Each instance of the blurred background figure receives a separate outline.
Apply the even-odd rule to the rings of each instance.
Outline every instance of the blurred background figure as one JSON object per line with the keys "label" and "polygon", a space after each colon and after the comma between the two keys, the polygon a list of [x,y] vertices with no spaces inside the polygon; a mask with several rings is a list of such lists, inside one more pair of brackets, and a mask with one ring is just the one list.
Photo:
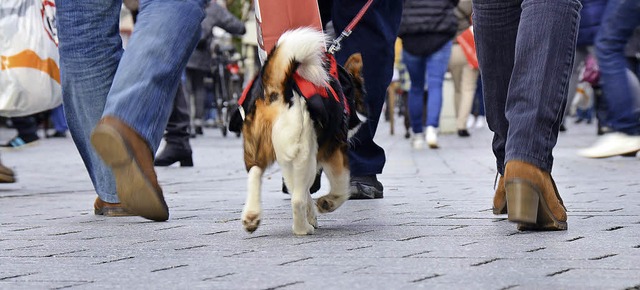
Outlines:
{"label": "blurred background figure", "polygon": [[0,146],[10,148],[23,148],[27,145],[32,145],[36,144],[39,139],[38,134],[37,136],[38,124],[35,115],[29,115],[31,116],[17,117],[9,118],[13,126],[17,131],[17,135],[6,143]]}
{"label": "blurred background figure", "polygon": [[212,56],[216,51],[214,50],[215,46],[213,42],[213,28],[218,27],[234,35],[241,35],[246,32],[244,23],[234,16],[225,8],[214,2],[210,2],[207,6],[205,11],[206,15],[201,24],[202,29],[199,41],[187,64],[186,73],[186,81],[187,79],[186,92],[192,102],[191,103],[194,110],[193,121],[193,127],[194,133],[202,135],[205,116],[205,112],[207,96],[207,91],[205,85],[205,78],[211,75],[214,65]]}
{"label": "blurred background figure", "polygon": [[560,131],[566,131],[567,127],[567,117],[575,114],[571,108],[578,84],[580,75],[585,67],[585,62],[588,57],[594,54],[593,47],[596,35],[600,27],[605,8],[608,0],[581,0],[583,7],[580,14],[581,15],[576,48],[574,64],[571,76],[569,81],[568,98],[563,120]]}
{"label": "blurred background figure", "polygon": [[625,47],[636,28],[640,23],[640,1],[634,0],[609,0],[605,10],[602,23],[597,35],[595,43],[597,60],[600,68],[600,77],[604,95],[608,108],[605,121],[605,125],[613,131],[602,136],[590,147],[579,151],[579,155],[590,158],[602,158],[620,155],[635,154],[640,150],[640,110],[638,86],[638,79],[628,68],[628,61],[625,55]]}
{"label": "blurred background figure", "polygon": [[[63,105],[61,105],[51,110],[50,118],[54,129],[54,133],[50,134],[46,134],[46,138],[65,138],[67,133],[68,129],[67,123],[65,117]],[[46,127],[45,130],[46,132]]]}
{"label": "blurred background figure", "polygon": [[[453,42],[449,64],[449,71],[451,72],[454,88],[454,104],[456,115],[456,124],[458,137],[469,137],[470,133],[467,129],[467,121],[472,110],[477,84],[479,74],[479,70],[470,65],[465,55],[461,46],[455,37]],[[458,21],[458,30],[456,36],[460,35],[471,26],[472,4],[471,0],[461,0],[454,11]]]}
{"label": "blurred background figure", "polygon": [[[430,148],[438,148],[438,132],[440,113],[442,106],[442,93],[444,77],[451,53],[452,41],[458,29],[457,16],[453,13],[459,0],[406,0],[404,5],[399,34],[403,44],[403,53],[402,58],[411,79],[408,102],[412,130],[414,134],[412,140],[412,146],[417,150],[424,146],[425,139]],[[424,104],[425,78],[428,91],[426,121],[425,123],[423,108]],[[427,127],[425,136],[424,129],[425,125]]]}

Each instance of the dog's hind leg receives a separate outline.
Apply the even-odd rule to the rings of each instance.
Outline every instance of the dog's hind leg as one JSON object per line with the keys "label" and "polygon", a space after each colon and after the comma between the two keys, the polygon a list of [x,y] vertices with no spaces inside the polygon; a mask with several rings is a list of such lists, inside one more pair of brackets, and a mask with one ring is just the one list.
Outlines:
{"label": "dog's hind leg", "polygon": [[321,197],[316,201],[316,205],[320,213],[332,212],[343,204],[349,197],[349,189],[350,173],[346,154],[346,150],[338,149],[326,160],[323,160],[322,165],[330,184],[330,193]]}
{"label": "dog's hind leg", "polygon": [[247,185],[248,193],[241,218],[244,227],[248,232],[253,233],[259,226],[261,219],[261,178],[263,173],[263,169],[257,166],[252,166],[248,173],[248,183]]}
{"label": "dog's hind leg", "polygon": [[313,234],[314,230],[317,226],[316,210],[309,189],[315,178],[315,159],[308,159],[306,160],[296,160],[289,164],[281,164],[284,179],[287,186],[290,190],[293,220],[293,224],[292,229],[294,234],[301,235]]}

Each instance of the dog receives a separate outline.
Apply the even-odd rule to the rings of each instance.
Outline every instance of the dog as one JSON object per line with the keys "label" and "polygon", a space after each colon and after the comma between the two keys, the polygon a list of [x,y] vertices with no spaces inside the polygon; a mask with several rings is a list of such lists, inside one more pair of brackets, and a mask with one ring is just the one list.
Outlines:
{"label": "dog", "polygon": [[[311,28],[300,28],[285,32],[271,52],[260,72],[243,93],[239,102],[239,108],[230,122],[230,131],[242,131],[245,167],[248,172],[247,196],[241,218],[244,229],[252,234],[258,227],[262,218],[260,196],[263,172],[276,161],[280,166],[285,184],[291,194],[293,221],[292,231],[296,235],[313,234],[317,224],[317,212],[325,213],[334,211],[348,199],[350,174],[347,154],[349,137],[359,128],[367,111],[363,102],[365,95],[361,55],[353,54],[343,68],[337,65],[333,56],[325,52],[326,39],[323,33]],[[319,198],[314,202],[309,191],[319,169],[324,169],[330,184],[330,190],[328,194]]]}

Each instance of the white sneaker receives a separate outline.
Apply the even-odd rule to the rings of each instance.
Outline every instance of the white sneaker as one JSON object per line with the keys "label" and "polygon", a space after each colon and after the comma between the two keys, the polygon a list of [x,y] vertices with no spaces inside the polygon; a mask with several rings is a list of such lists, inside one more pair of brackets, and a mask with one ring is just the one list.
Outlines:
{"label": "white sneaker", "polygon": [[577,153],[581,156],[589,158],[603,158],[632,153],[640,151],[640,136],[633,136],[618,132],[612,132],[599,137],[597,141],[590,147],[581,150]]}
{"label": "white sneaker", "polygon": [[471,127],[472,129],[476,121],[476,117],[472,114],[470,114],[467,120],[466,124],[466,128],[470,129]]}
{"label": "white sneaker", "polygon": [[437,142],[438,134],[438,128],[432,126],[428,126],[426,132],[426,141],[429,147],[433,149],[438,148],[438,140]]}
{"label": "white sneaker", "polygon": [[412,139],[412,145],[413,149],[420,149],[424,148],[425,138],[425,137],[424,133],[414,133]]}
{"label": "white sneaker", "polygon": [[487,122],[485,116],[481,116],[481,115],[476,118],[475,127],[478,128],[482,128],[486,126],[487,126]]}

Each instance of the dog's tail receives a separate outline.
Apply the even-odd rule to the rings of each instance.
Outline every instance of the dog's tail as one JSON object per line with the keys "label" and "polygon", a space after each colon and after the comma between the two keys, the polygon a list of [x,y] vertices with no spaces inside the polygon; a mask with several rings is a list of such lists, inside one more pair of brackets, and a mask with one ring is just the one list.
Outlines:
{"label": "dog's tail", "polygon": [[322,32],[311,28],[305,27],[285,32],[279,39],[276,46],[272,51],[265,65],[263,76],[263,83],[265,86],[265,92],[269,96],[273,93],[283,93],[288,80],[296,71],[303,78],[319,86],[323,86],[327,82],[329,77],[323,66],[323,59],[326,37]]}

